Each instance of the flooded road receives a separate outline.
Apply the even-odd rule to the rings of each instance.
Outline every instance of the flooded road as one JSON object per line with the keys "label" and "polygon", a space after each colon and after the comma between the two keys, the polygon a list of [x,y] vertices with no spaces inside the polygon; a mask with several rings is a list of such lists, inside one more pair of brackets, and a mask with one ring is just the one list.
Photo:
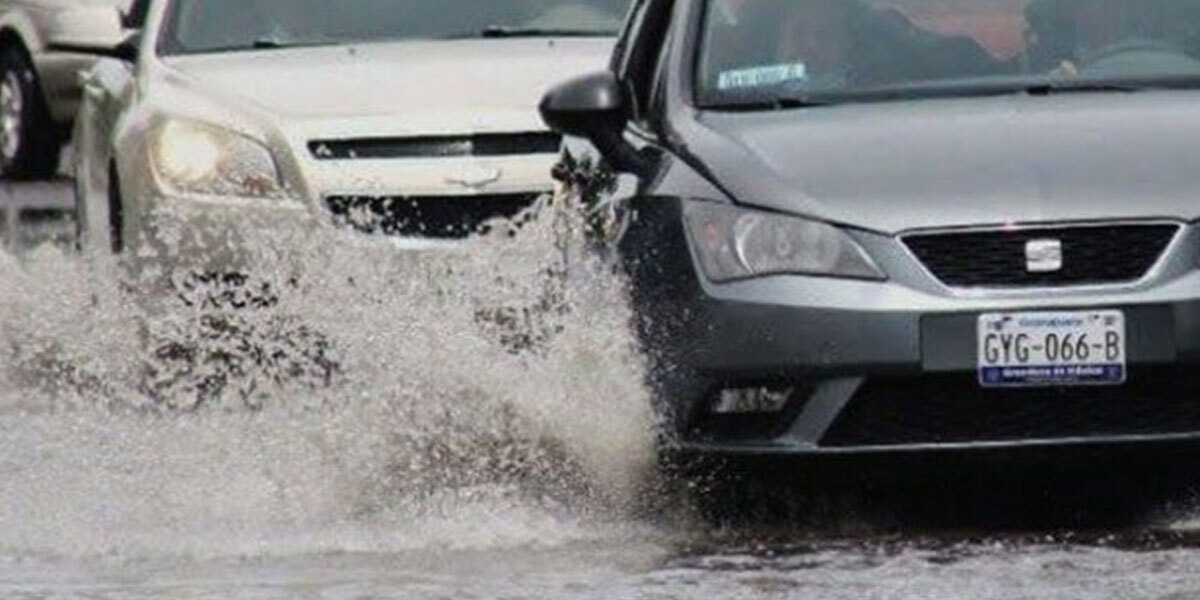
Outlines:
{"label": "flooded road", "polygon": [[589,598],[771,598],[810,597],[840,599],[994,599],[1053,598],[1184,599],[1200,595],[1199,562],[1195,546],[1150,550],[1026,540],[959,542],[942,546],[933,543],[824,540],[804,549],[727,546],[721,549],[689,552],[663,543],[664,534],[609,537],[597,531],[591,540],[545,547],[537,544],[450,551],[435,547],[405,552],[371,553],[344,552],[290,556],[265,555],[199,560],[190,558],[139,560],[98,557],[86,559],[8,559],[0,570],[0,590],[5,598],[232,598]]}
{"label": "flooded road", "polygon": [[[55,212],[65,187],[8,189],[38,210],[8,233],[9,251],[0,254],[0,559],[0,598],[42,599],[441,598],[1013,598],[1178,599],[1200,597],[1200,527],[1185,495],[1173,508],[1109,530],[1000,531],[968,522],[950,528],[916,526],[829,508],[830,522],[713,527],[673,498],[646,498],[665,488],[652,465],[653,424],[621,284],[565,235],[562,222],[538,221],[514,238],[480,239],[464,252],[416,255],[335,232],[301,236],[262,233],[255,282],[224,282],[172,276],[172,293],[160,293],[161,274],[132,274],[102,257],[81,257],[70,248],[71,224]],[[938,504],[940,482],[924,498]]]}

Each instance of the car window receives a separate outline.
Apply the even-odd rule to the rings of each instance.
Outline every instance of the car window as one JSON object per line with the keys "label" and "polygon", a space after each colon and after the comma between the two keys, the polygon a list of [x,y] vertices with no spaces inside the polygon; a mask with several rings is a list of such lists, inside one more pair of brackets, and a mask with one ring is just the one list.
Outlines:
{"label": "car window", "polygon": [[1070,85],[1091,81],[1124,81],[1200,78],[1200,0],[709,0],[706,7],[697,72],[697,97],[706,105],[779,97],[828,97],[885,89],[900,97],[1010,86],[1022,88],[1050,81]]}
{"label": "car window", "polygon": [[438,0],[175,0],[171,5],[160,49],[166,54],[226,51],[277,45],[330,44],[407,38],[447,38],[518,35],[615,35],[630,0]]}
{"label": "car window", "polygon": [[651,0],[641,24],[633,34],[628,51],[628,57],[619,75],[629,88],[634,104],[634,115],[641,118],[649,104],[649,99],[653,89],[653,80],[671,21],[674,0]]}
{"label": "car window", "polygon": [[678,30],[672,21],[672,26],[667,32],[658,54],[657,60],[650,81],[647,86],[646,114],[641,115],[644,119],[655,120],[655,115],[660,109],[666,84],[666,75],[669,71],[670,63],[670,50],[673,38]]}
{"label": "car window", "polygon": [[651,4],[653,0],[634,0],[629,16],[622,26],[613,51],[610,68],[613,72],[619,73],[624,70],[624,66],[628,61],[630,47],[638,29],[641,25],[647,7]]}

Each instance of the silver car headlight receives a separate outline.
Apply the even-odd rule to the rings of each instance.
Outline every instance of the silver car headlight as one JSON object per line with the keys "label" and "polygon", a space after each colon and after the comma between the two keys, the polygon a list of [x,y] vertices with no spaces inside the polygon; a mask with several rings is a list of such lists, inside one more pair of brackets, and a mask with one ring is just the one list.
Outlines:
{"label": "silver car headlight", "polygon": [[685,209],[685,219],[691,240],[703,269],[710,280],[720,282],[777,274],[798,274],[876,280],[886,279],[885,275],[860,246],[847,233],[832,225],[807,219],[766,212],[743,209],[723,204],[704,202],[688,202]]}
{"label": "silver car headlight", "polygon": [[227,129],[193,120],[169,118],[158,122],[151,134],[151,153],[154,171],[160,183],[170,192],[204,196],[257,198],[280,198],[284,193],[274,157],[264,145],[248,137]]}

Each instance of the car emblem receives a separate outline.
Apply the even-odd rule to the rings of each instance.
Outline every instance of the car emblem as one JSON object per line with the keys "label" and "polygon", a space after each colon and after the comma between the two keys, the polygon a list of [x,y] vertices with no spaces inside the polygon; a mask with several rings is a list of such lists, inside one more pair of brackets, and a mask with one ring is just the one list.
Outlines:
{"label": "car emblem", "polygon": [[1063,252],[1061,239],[1037,239],[1028,241],[1025,246],[1026,268],[1029,273],[1047,273],[1060,271],[1063,267]]}
{"label": "car emblem", "polygon": [[502,170],[498,168],[474,167],[468,167],[462,169],[446,178],[447,183],[460,185],[473,190],[477,190],[497,181],[502,177]]}

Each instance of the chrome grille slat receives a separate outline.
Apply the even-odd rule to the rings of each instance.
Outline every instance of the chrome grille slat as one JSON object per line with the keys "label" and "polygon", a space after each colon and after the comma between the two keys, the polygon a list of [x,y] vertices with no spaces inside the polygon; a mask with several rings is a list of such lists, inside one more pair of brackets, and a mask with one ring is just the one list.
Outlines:
{"label": "chrome grille slat", "polygon": [[553,154],[558,152],[561,139],[557,134],[546,132],[525,132],[517,133],[403,137],[389,137],[315,140],[308,142],[308,148],[313,157],[319,160],[434,158],[506,156],[537,154]]}

